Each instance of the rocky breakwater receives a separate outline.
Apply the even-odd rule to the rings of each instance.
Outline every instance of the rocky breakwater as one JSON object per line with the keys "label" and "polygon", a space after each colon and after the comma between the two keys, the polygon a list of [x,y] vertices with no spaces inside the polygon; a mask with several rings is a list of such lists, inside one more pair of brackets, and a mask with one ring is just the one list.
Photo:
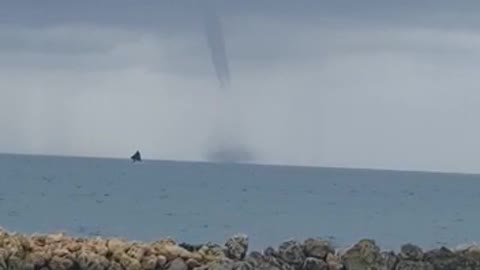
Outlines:
{"label": "rocky breakwater", "polygon": [[177,243],[173,240],[166,239],[148,243],[133,242],[117,239],[89,238],[72,238],[63,234],[47,235],[25,235],[0,231],[0,270],[161,270],[256,270],[368,270],[469,270],[480,269],[480,247],[472,246],[459,250],[451,250],[443,247],[425,252],[420,248],[411,244],[404,245],[399,253],[388,251],[381,251],[373,240],[362,240],[353,246],[342,251],[335,250],[329,241],[319,239],[308,239],[302,242],[294,241],[286,241],[277,248],[267,248],[262,252],[248,252],[248,237],[240,234],[232,237],[222,246],[210,243],[195,245]]}

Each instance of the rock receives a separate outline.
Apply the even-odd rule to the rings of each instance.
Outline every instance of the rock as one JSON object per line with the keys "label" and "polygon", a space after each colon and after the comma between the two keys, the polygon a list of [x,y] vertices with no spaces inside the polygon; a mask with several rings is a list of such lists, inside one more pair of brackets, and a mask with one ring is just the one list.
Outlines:
{"label": "rock", "polygon": [[433,266],[430,263],[421,261],[408,261],[404,260],[406,261],[400,261],[396,266],[395,270],[434,270]]}
{"label": "rock", "polygon": [[233,264],[233,270],[253,270],[255,269],[252,263],[243,261],[238,261]]}
{"label": "rock", "polygon": [[19,258],[24,258],[25,256],[25,252],[21,242],[19,239],[13,236],[11,236],[4,239],[3,240],[3,245],[2,247],[8,252],[8,256],[15,256]]}
{"label": "rock", "polygon": [[263,254],[266,256],[280,257],[279,256],[279,255],[277,251],[272,247],[268,247],[264,250]]}
{"label": "rock", "polygon": [[120,254],[114,259],[124,268],[130,270],[141,270],[141,265],[139,261],[131,257],[124,253]]}
{"label": "rock", "polygon": [[35,267],[40,268],[44,266],[46,266],[46,262],[51,258],[44,253],[42,252],[31,252],[26,255],[25,261],[34,265]]}
{"label": "rock", "polygon": [[10,256],[12,257],[8,258],[7,265],[7,270],[34,270],[33,265],[31,264],[26,264],[25,261],[16,256]]}
{"label": "rock", "polygon": [[263,255],[260,253],[256,252],[252,252],[250,255],[245,258],[246,262],[251,264],[255,270],[293,270],[293,267],[284,262],[280,261],[276,257]]}
{"label": "rock", "polygon": [[31,246],[30,241],[25,235],[17,234],[13,236],[17,239],[23,250],[27,251],[31,250],[32,247]]}
{"label": "rock", "polygon": [[331,253],[333,254],[335,251],[329,241],[318,239],[310,238],[306,240],[305,240],[303,245],[304,247],[304,252],[307,257],[311,257],[318,258],[324,260],[327,256],[327,255]]}
{"label": "rock", "polygon": [[227,259],[222,259],[222,260],[211,262],[203,266],[201,266],[193,269],[198,270],[234,270],[235,264],[235,263]]}
{"label": "rock", "polygon": [[255,266],[256,265],[260,262],[265,260],[265,258],[266,256],[256,251],[254,251],[245,257],[244,261],[248,262]]}
{"label": "rock", "polygon": [[183,259],[179,258],[177,258],[170,262],[166,269],[169,270],[188,270],[188,266]]}
{"label": "rock", "polygon": [[73,261],[74,259],[75,261],[75,257],[69,250],[62,248],[57,249],[53,250],[52,254],[53,256],[57,256],[63,258],[67,258]]}
{"label": "rock", "polygon": [[91,256],[94,254],[90,251],[83,251],[79,253],[76,260],[79,267],[79,268],[83,270],[88,269],[88,268],[92,261]]}
{"label": "rock", "polygon": [[70,259],[65,257],[56,256],[56,255],[52,257],[52,258],[48,263],[49,269],[54,270],[66,270],[73,269],[74,263],[75,262]]}
{"label": "rock", "polygon": [[365,239],[360,241],[347,251],[342,257],[342,264],[349,270],[388,270],[385,260],[382,256],[378,247],[374,241]]}
{"label": "rock", "polygon": [[435,269],[440,270],[444,270],[455,269],[455,267],[458,263],[458,257],[450,250],[444,247],[441,248],[429,251],[423,255],[425,256],[424,257],[425,261],[429,262],[433,265]]}
{"label": "rock", "polygon": [[460,253],[464,255],[465,257],[480,261],[480,246],[473,245],[475,246],[470,246],[461,251]]}
{"label": "rock", "polygon": [[109,267],[108,266],[106,270],[124,270],[121,265],[117,262],[113,261],[111,261]]}
{"label": "rock", "polygon": [[34,270],[36,269],[34,265],[30,263],[23,262],[23,266],[22,266],[21,270]]}
{"label": "rock", "polygon": [[400,258],[404,260],[419,261],[421,261],[422,260],[424,255],[423,250],[419,247],[415,245],[411,244],[406,244],[401,247],[401,251],[399,255]]}
{"label": "rock", "polygon": [[395,268],[398,262],[398,259],[394,252],[382,252],[381,254],[385,261],[387,269],[390,270],[395,270]]}
{"label": "rock", "polygon": [[202,264],[197,261],[198,260],[192,259],[188,259],[186,262],[187,265],[189,269],[191,269],[196,268],[201,266]]}
{"label": "rock", "polygon": [[33,235],[30,239],[30,245],[33,247],[44,247],[46,244],[47,240],[46,236],[38,235]]}
{"label": "rock", "polygon": [[99,255],[103,256],[107,256],[109,249],[107,246],[107,241],[101,239],[97,239],[89,243],[89,245],[88,245],[93,252]]}
{"label": "rock", "polygon": [[444,247],[438,249],[432,250],[424,254],[424,260],[429,263],[433,266],[435,270],[449,270],[453,269],[458,270],[467,270],[480,269],[480,261],[474,258],[469,257],[464,254],[460,253],[455,253],[448,249]]}
{"label": "rock", "polygon": [[0,270],[6,270],[7,268],[8,251],[2,248],[0,248]]}
{"label": "rock", "polygon": [[68,243],[65,247],[66,249],[72,253],[77,252],[82,248],[82,245],[80,243],[76,242],[72,242]]}
{"label": "rock", "polygon": [[[173,240],[167,240],[169,239],[165,240],[158,241],[152,244],[152,247],[154,251],[158,254],[163,256],[169,261],[173,260],[180,257],[181,258],[187,260],[191,258],[198,260],[202,260],[202,256],[199,254],[190,252],[183,248],[177,245],[176,244]],[[223,250],[222,253],[223,255]]]}
{"label": "rock", "polygon": [[162,269],[175,270],[333,270],[480,270],[480,246],[468,246],[456,251],[452,251],[444,247],[426,252],[411,243],[401,247],[401,252],[397,255],[393,252],[381,252],[373,240],[361,240],[342,255],[337,255],[328,241],[310,238],[302,244],[296,241],[288,241],[281,244],[278,249],[268,248],[262,253],[252,251],[247,257],[248,239],[245,235],[236,235],[226,241],[224,247],[209,243],[200,246],[178,245],[173,240],[167,239],[148,244],[115,240],[90,239],[84,238],[72,239],[60,234],[54,235],[26,237],[22,235],[5,234],[0,229],[0,270],[158,270]]}
{"label": "rock", "polygon": [[454,252],[455,256],[455,261],[454,259],[455,267],[458,269],[480,269],[480,248],[477,246],[471,246],[456,252]]}
{"label": "rock", "polygon": [[113,254],[124,253],[129,247],[125,242],[118,239],[111,239],[106,242],[107,249],[108,247],[109,252]]}
{"label": "rock", "polygon": [[0,247],[4,247],[3,246],[4,239],[8,238],[9,236],[8,232],[4,230],[4,229],[0,227]]}
{"label": "rock", "polygon": [[[225,253],[221,246],[214,244],[208,243],[204,245],[196,252],[198,253],[192,253],[198,256],[200,256],[199,260],[203,262],[209,262],[220,261],[225,259]],[[196,259],[198,259],[193,256],[190,257]]]}
{"label": "rock", "polygon": [[226,249],[226,254],[228,258],[235,260],[240,260],[244,259],[248,249],[248,238],[246,235],[242,234],[238,234],[228,239],[225,245]]}
{"label": "rock", "polygon": [[318,258],[309,257],[304,261],[301,269],[304,270],[329,270],[329,268],[328,264],[324,261]]}
{"label": "rock", "polygon": [[109,268],[110,264],[110,261],[103,256],[97,254],[91,251],[83,251],[78,254],[77,259],[77,263],[82,270],[103,270]]}
{"label": "rock", "polygon": [[131,246],[130,247],[126,252],[127,255],[139,261],[144,257],[145,253],[145,247],[137,244],[135,244]]}
{"label": "rock", "polygon": [[158,264],[158,260],[157,256],[153,255],[144,256],[140,262],[143,270],[155,270]]}
{"label": "rock", "polygon": [[61,242],[65,240],[66,236],[65,234],[61,232],[62,233],[56,233],[47,235],[46,242],[52,244]]}
{"label": "rock", "polygon": [[157,258],[157,266],[163,269],[167,262],[167,261],[166,257],[162,255],[158,255]]}
{"label": "rock", "polygon": [[23,260],[21,263],[21,264],[20,268],[17,269],[24,270],[35,270],[35,266],[33,264],[24,262]]}
{"label": "rock", "polygon": [[286,262],[293,265],[301,265],[305,259],[305,254],[304,254],[302,245],[299,242],[292,240],[291,241],[287,241],[283,243],[279,246],[278,253],[279,257]]}
{"label": "rock", "polygon": [[342,270],[344,267],[342,263],[341,264],[341,259],[337,256],[331,253],[329,253],[326,258],[325,260],[329,267],[329,270]]}

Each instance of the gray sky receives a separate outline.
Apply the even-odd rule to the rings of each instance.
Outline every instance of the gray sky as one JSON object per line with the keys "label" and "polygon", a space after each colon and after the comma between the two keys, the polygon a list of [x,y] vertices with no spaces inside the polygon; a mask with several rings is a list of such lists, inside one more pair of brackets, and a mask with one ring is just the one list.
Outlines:
{"label": "gray sky", "polygon": [[[480,1],[326,1],[246,0],[242,1],[216,1],[216,8],[222,20],[230,71],[231,108],[228,113],[232,130],[240,141],[248,146],[260,163],[470,172],[480,172],[480,129],[475,120],[480,111],[480,27]],[[32,1],[2,1],[0,11],[0,152],[115,157],[127,157],[139,148],[146,158],[192,160],[202,160],[215,138],[215,130],[219,126],[218,103],[222,99],[203,28],[201,1],[128,1],[124,0]]]}

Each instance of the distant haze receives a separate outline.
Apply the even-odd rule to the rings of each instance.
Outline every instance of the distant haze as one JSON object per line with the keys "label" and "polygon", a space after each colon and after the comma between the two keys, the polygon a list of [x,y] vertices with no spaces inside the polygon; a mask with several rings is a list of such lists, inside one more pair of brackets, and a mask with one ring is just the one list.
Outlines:
{"label": "distant haze", "polygon": [[[250,149],[259,163],[468,172],[480,172],[480,128],[475,121],[480,112],[480,34],[479,1],[389,1],[359,1],[277,0],[247,1],[211,1],[222,23],[224,41],[228,50],[228,74],[221,78],[231,78],[232,106],[236,107],[232,129]],[[0,152],[111,157],[127,158],[138,148],[145,159],[203,160],[218,120],[219,83],[216,70],[205,38],[204,10],[198,1],[136,1],[118,0],[65,2],[60,0],[31,1],[6,1],[0,10]]]}

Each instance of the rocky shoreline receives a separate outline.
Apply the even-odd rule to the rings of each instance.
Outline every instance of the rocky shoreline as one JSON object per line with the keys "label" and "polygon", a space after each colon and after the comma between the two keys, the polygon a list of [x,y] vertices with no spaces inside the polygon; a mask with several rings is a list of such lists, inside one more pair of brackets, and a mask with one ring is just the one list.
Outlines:
{"label": "rocky shoreline", "polygon": [[87,238],[75,238],[60,234],[38,235],[26,235],[0,230],[0,270],[161,270],[256,270],[368,270],[469,270],[480,269],[480,246],[472,246],[457,250],[451,250],[445,247],[426,251],[412,244],[402,246],[400,252],[382,251],[373,240],[364,239],[344,250],[335,250],[328,240],[310,238],[301,242],[292,240],[284,242],[277,248],[268,247],[262,252],[248,251],[248,237],[240,233],[228,239],[224,245],[209,243],[194,245],[178,243],[171,239],[165,239],[147,243],[129,241],[121,239]]}

